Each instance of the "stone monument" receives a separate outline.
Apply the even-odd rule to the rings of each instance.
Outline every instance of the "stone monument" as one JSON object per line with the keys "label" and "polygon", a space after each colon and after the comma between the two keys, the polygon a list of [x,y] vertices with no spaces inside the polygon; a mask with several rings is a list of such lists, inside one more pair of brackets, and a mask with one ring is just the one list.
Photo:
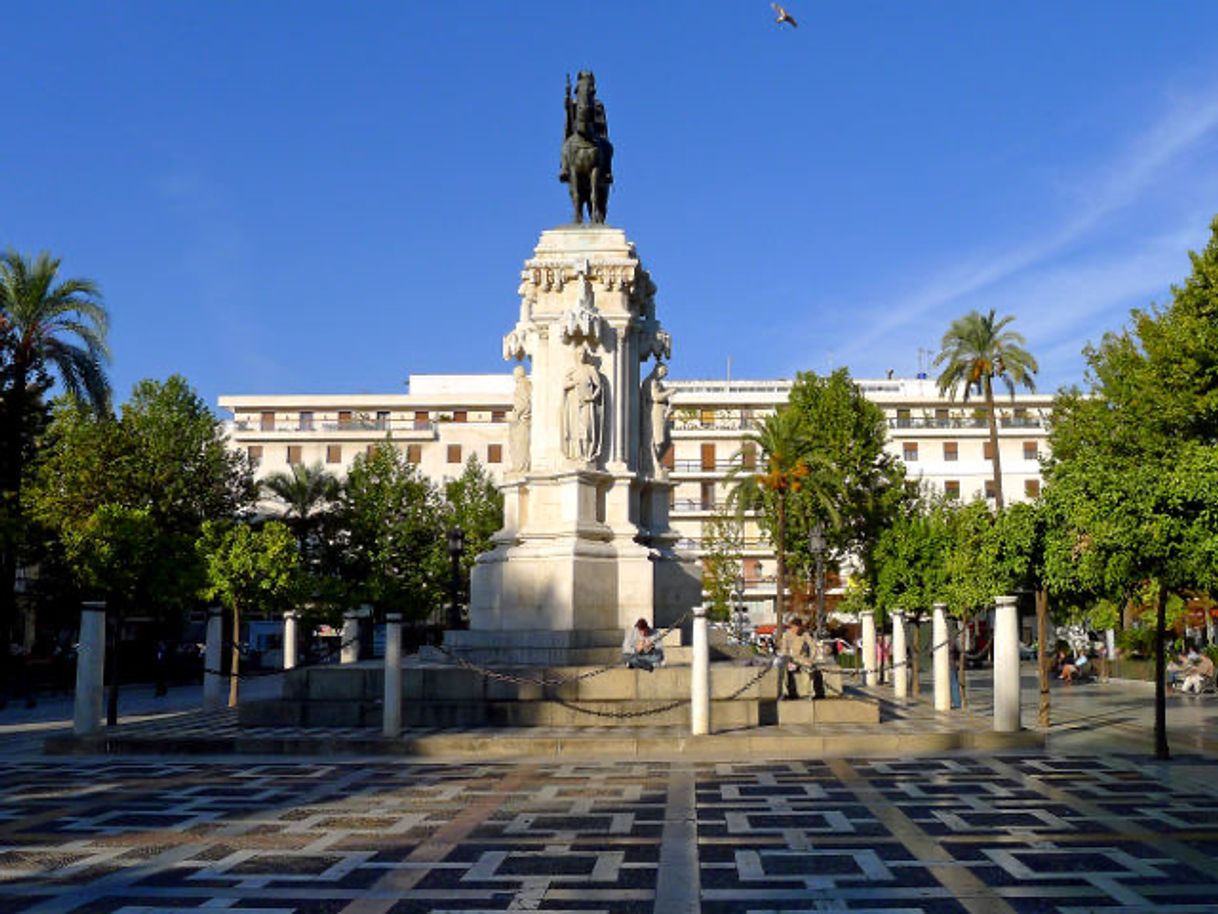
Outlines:
{"label": "stone monument", "polygon": [[[509,438],[510,470],[504,480],[505,523],[491,551],[479,556],[471,577],[470,631],[449,632],[445,643],[456,651],[502,649],[505,661],[515,648],[556,649],[618,645],[625,629],[641,616],[661,627],[675,622],[702,599],[697,562],[677,554],[668,516],[671,483],[661,460],[669,442],[670,393],[663,383],[672,340],[656,318],[655,285],[623,231],[603,224],[605,197],[591,193],[591,225],[572,224],[545,231],[523,268],[518,321],[504,339],[504,358],[523,363],[515,368],[516,388]],[[564,145],[564,179],[576,183],[579,164],[569,152],[572,124],[592,125],[590,142],[601,150],[595,125],[604,123],[604,106],[595,100],[593,75],[581,73],[575,106],[568,102],[568,140]],[[645,381],[641,366],[656,361]],[[607,175],[592,175],[591,190]],[[590,102],[592,115],[577,110]]]}

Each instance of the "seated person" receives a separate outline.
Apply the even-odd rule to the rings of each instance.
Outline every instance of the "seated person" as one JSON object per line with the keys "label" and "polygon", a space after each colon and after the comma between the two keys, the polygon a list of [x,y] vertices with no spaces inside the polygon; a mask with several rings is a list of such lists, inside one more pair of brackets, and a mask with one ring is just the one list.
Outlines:
{"label": "seated person", "polygon": [[1208,680],[1212,682],[1215,674],[1215,665],[1208,655],[1200,654],[1190,667],[1185,673],[1181,691],[1200,693]]}
{"label": "seated person", "polygon": [[1088,673],[1088,659],[1085,654],[1080,652],[1073,660],[1068,660],[1063,663],[1059,678],[1067,682],[1071,682],[1084,676]]}
{"label": "seated person", "polygon": [[1178,654],[1173,660],[1167,663],[1166,668],[1166,682],[1169,688],[1179,688],[1181,682],[1183,677],[1190,668],[1191,665],[1184,654]]}
{"label": "seated person", "polygon": [[654,633],[645,619],[640,618],[626,633],[622,647],[623,657],[628,668],[645,670],[649,672],[664,662],[663,650],[654,637]]}

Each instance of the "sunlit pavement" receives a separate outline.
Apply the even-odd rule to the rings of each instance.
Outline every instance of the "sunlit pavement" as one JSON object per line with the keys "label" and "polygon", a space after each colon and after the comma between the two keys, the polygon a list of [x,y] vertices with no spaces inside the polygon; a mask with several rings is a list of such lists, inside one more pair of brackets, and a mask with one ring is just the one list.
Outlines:
{"label": "sunlit pavement", "polygon": [[[1148,759],[1151,690],[1142,686],[1091,684],[1053,689],[1055,727],[1047,750],[981,755],[960,753],[913,759],[837,759],[456,763],[271,758],[190,760],[46,759],[29,752],[10,753],[0,787],[0,911],[87,912],[385,912],[542,910],[551,912],[1080,911],[1214,912],[1218,907],[1218,760],[1186,745],[1218,712],[1218,699],[1172,697],[1169,712],[1176,760],[1165,765]],[[26,727],[54,725],[54,705],[46,704],[40,721],[0,719],[5,745]],[[986,691],[978,672],[970,696],[975,712],[985,711]],[[1025,723],[1035,723],[1034,681],[1027,679]]]}

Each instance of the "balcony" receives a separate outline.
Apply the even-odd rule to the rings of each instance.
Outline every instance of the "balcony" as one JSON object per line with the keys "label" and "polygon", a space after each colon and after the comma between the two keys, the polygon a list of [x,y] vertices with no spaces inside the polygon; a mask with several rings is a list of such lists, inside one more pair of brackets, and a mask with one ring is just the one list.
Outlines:
{"label": "balcony", "polygon": [[[741,461],[734,459],[716,459],[710,467],[700,459],[694,459],[674,460],[672,470],[675,473],[687,474],[692,473],[725,473],[742,466]],[[755,466],[747,469],[755,470]]]}
{"label": "balcony", "polygon": [[[951,429],[988,428],[988,420],[984,417],[951,417],[947,418],[927,417],[888,417],[887,422],[890,429]],[[1042,428],[1044,423],[1040,417],[1000,417],[998,423],[1000,428]]]}
{"label": "balcony", "polygon": [[371,433],[378,435],[391,434],[407,434],[413,432],[422,432],[435,437],[439,423],[431,421],[425,422],[409,419],[394,421],[353,419],[349,420],[301,423],[297,420],[278,421],[272,425],[255,420],[235,420],[230,425],[234,432],[245,434],[273,434],[281,436],[310,436],[339,433],[356,433],[364,435]]}

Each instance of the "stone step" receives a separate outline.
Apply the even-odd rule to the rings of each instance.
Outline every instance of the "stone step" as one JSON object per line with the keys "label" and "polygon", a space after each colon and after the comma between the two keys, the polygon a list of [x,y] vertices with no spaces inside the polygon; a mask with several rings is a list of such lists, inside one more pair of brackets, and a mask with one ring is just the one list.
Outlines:
{"label": "stone step", "polygon": [[855,724],[878,724],[880,720],[880,709],[878,701],[863,699],[838,699],[828,698],[812,701],[806,699],[785,700],[777,702],[777,720],[780,725]]}

